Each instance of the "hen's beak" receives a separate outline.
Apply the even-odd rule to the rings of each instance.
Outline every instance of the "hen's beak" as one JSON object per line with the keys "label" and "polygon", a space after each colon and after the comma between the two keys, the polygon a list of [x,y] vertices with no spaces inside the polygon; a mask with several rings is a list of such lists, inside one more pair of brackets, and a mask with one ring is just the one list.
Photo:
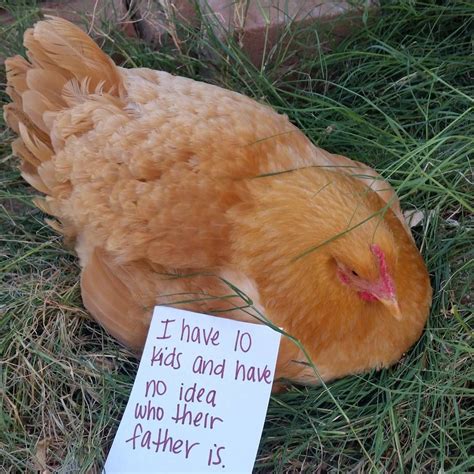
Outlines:
{"label": "hen's beak", "polygon": [[398,302],[395,298],[391,298],[389,299],[381,299],[379,300],[387,309],[390,313],[397,321],[401,321],[402,319],[402,315]]}

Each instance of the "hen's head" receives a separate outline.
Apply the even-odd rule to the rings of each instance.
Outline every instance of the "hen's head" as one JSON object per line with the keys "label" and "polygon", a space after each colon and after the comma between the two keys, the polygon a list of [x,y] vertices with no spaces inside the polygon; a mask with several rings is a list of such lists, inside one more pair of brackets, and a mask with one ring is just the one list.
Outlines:
{"label": "hen's head", "polygon": [[377,302],[382,303],[389,312],[398,320],[402,320],[402,315],[398,301],[396,287],[393,275],[396,268],[396,259],[393,254],[393,250],[396,246],[387,247],[388,251],[384,251],[379,244],[366,242],[365,249],[363,244],[361,249],[351,249],[347,246],[338,251],[334,252],[334,260],[337,268],[336,274],[341,283],[346,286],[358,296],[362,300],[369,302]]}
{"label": "hen's head", "polygon": [[[234,215],[238,219],[236,244],[239,266],[255,280],[263,308],[271,319],[303,343],[325,379],[333,378],[393,363],[417,340],[427,319],[431,298],[431,289],[425,265],[411,237],[387,204],[373,191],[356,179],[340,173],[318,169],[306,169],[250,182],[249,201]],[[293,374],[291,378],[314,378],[314,373],[303,371],[301,375]]]}

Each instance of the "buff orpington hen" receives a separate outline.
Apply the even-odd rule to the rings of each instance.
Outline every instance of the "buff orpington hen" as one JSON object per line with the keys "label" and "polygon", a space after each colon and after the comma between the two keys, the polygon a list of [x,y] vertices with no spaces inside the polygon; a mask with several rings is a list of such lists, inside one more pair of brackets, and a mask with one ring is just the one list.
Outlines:
{"label": "buff orpington hen", "polygon": [[[303,343],[324,381],[392,364],[419,338],[429,313],[432,294],[427,271],[406,224],[393,189],[371,168],[314,146],[286,117],[245,96],[218,87],[158,71],[117,67],[81,29],[62,19],[50,17],[26,31],[24,39],[28,60],[16,55],[6,61],[8,93],[13,101],[4,108],[7,123],[18,135],[11,148],[22,159],[21,171],[25,180],[46,196],[36,200],[38,207],[55,218],[48,222],[74,244],[81,266],[81,289],[84,306],[109,333],[137,352],[143,347],[154,304],[172,304],[181,295],[181,308],[256,322],[242,307],[241,297],[230,298],[229,284],[245,293],[260,312]],[[304,383],[319,381],[295,343],[285,337],[280,347],[276,376]]]}

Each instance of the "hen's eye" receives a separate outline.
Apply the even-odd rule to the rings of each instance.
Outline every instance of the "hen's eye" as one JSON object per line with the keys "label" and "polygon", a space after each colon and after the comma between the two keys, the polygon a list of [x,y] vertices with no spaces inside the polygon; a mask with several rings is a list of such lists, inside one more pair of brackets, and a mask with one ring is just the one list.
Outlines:
{"label": "hen's eye", "polygon": [[357,272],[353,270],[351,270],[351,272],[354,276],[358,277],[359,276]]}

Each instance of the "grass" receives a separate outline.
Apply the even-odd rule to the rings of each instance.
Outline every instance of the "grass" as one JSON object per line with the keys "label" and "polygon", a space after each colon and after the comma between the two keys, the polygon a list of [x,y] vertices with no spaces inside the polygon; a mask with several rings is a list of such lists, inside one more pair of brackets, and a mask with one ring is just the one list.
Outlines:
{"label": "grass", "polygon": [[[179,44],[152,51],[145,44],[123,37],[107,24],[100,25],[105,49],[128,67],[143,66],[157,68],[224,86],[268,103],[287,115],[318,145],[372,165],[396,187],[404,208],[425,211],[424,221],[413,232],[429,268],[435,299],[427,328],[419,342],[392,368],[359,376],[348,377],[321,388],[293,387],[286,393],[272,397],[256,464],[255,472],[469,472],[474,470],[473,394],[472,229],[472,172],[470,160],[474,147],[473,80],[473,3],[466,1],[406,1],[384,2],[379,15],[366,11],[367,24],[332,50],[325,51],[313,26],[297,32],[288,28],[285,41],[268,52],[268,61],[261,69],[252,66],[235,42],[219,40],[209,29],[193,30],[177,24]],[[25,472],[48,469],[55,472],[99,472],[127,401],[137,367],[137,361],[89,318],[81,303],[78,265],[73,252],[63,247],[61,240],[44,222],[44,216],[31,202],[34,193],[22,180],[9,147],[14,135],[4,128],[0,133],[0,272],[0,350],[2,362],[0,384],[0,469],[4,472]],[[0,27],[2,56],[21,51],[20,40],[23,30],[39,17],[34,1],[0,3],[14,15],[14,22]],[[294,54],[286,46],[287,42],[300,43],[304,53]]]}

